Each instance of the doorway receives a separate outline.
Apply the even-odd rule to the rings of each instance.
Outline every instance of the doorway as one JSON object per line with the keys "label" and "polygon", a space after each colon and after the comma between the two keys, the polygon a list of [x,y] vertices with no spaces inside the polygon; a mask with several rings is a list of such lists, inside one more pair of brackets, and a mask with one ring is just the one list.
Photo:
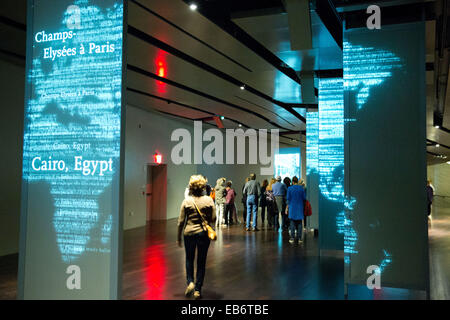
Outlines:
{"label": "doorway", "polygon": [[149,164],[147,166],[146,198],[146,217],[147,225],[150,221],[159,220],[166,220],[167,202],[167,165],[163,164],[159,165]]}

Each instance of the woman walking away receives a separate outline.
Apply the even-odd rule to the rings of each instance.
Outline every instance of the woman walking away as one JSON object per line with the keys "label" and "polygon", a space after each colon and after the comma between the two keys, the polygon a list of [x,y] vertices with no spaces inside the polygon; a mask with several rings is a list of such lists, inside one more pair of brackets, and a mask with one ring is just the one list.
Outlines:
{"label": "woman walking away", "polygon": [[270,182],[265,191],[265,197],[267,210],[267,214],[268,224],[269,228],[273,228],[276,230],[275,226],[276,226],[277,221],[276,220],[278,216],[277,211],[277,209],[275,197],[273,193],[272,186],[275,182],[276,184],[276,179],[272,178]]}
{"label": "woman walking away", "polygon": [[[207,254],[210,242],[203,219],[210,225],[214,225],[216,218],[214,202],[209,196],[204,195],[207,179],[200,175],[194,175],[190,177],[189,185],[190,193],[192,196],[182,202],[178,224],[178,232],[177,243],[181,248],[181,236],[184,229],[184,239],[186,259],[186,265],[187,287],[185,293],[186,296],[191,296],[193,292],[195,300],[201,298],[201,291],[205,275]],[[197,250],[197,278],[194,284],[194,263],[196,248]]]}
{"label": "woman walking away", "polygon": [[226,179],[224,178],[220,178],[216,181],[215,192],[215,199],[217,218],[216,223],[216,227],[222,224],[224,224],[224,215],[226,199],[226,188],[225,190]]}
{"label": "woman walking away", "polygon": [[260,199],[259,204],[261,208],[261,216],[262,226],[263,228],[265,224],[266,210],[267,205],[266,204],[265,192],[268,185],[268,181],[269,180],[265,179],[262,184],[260,192]]}
{"label": "woman walking away", "polygon": [[290,237],[289,242],[294,244],[295,238],[298,240],[298,243],[301,243],[303,224],[302,226],[302,221],[304,217],[304,203],[306,199],[305,192],[302,186],[298,185],[298,177],[293,177],[292,181],[293,185],[288,188],[287,197],[287,201],[289,209],[290,229]]}

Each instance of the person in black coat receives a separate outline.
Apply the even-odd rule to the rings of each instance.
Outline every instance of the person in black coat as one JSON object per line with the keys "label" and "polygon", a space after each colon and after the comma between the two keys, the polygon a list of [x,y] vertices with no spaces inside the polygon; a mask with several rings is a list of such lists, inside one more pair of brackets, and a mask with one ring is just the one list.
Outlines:
{"label": "person in black coat", "polygon": [[434,191],[432,187],[431,186],[431,182],[429,179],[427,182],[427,188],[426,186],[427,194],[427,212],[429,217],[431,214],[431,207],[433,200],[434,195]]}
{"label": "person in black coat", "polygon": [[268,181],[269,180],[265,179],[262,184],[260,192],[260,195],[259,204],[261,208],[261,214],[262,226],[264,227],[265,222],[266,210],[267,205],[266,202],[266,197],[265,192],[268,185]]}

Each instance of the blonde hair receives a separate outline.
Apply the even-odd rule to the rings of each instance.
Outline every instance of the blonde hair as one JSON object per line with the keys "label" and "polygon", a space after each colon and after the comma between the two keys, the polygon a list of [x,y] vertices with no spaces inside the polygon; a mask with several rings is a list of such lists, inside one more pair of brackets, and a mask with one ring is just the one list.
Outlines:
{"label": "blonde hair", "polygon": [[226,178],[222,177],[222,178],[217,179],[216,183],[216,187],[218,187],[224,185],[226,182]]}
{"label": "blonde hair", "polygon": [[206,187],[207,181],[207,180],[204,176],[200,175],[193,175],[190,177],[189,184],[189,190],[191,194],[197,196],[201,196]]}
{"label": "blonde hair", "polygon": [[268,186],[266,189],[267,190],[272,191],[272,185],[278,181],[276,179],[272,177]]}

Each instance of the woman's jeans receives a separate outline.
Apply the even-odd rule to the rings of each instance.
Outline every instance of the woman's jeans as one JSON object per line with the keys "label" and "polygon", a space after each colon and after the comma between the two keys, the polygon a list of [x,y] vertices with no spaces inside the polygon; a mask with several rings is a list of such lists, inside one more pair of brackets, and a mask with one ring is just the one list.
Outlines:
{"label": "woman's jeans", "polygon": [[[301,239],[302,237],[302,231],[303,227],[302,220],[292,220],[291,218],[290,223],[290,237],[293,238]],[[295,231],[297,230],[297,235],[295,235]]]}
{"label": "woman's jeans", "polygon": [[216,222],[216,226],[218,226],[224,223],[224,218],[225,204],[216,204],[216,213],[217,217]]}
{"label": "woman's jeans", "polygon": [[184,236],[184,240],[186,257],[186,266],[187,284],[194,282],[194,266],[195,252],[197,247],[197,269],[195,287],[195,291],[201,291],[205,275],[206,262],[208,249],[210,244],[210,240],[206,232],[204,232],[194,235]]}
{"label": "woman's jeans", "polygon": [[257,199],[255,195],[247,195],[247,216],[246,227],[250,229],[250,221],[253,213],[252,226],[255,230],[257,227],[257,214],[258,204]]}

